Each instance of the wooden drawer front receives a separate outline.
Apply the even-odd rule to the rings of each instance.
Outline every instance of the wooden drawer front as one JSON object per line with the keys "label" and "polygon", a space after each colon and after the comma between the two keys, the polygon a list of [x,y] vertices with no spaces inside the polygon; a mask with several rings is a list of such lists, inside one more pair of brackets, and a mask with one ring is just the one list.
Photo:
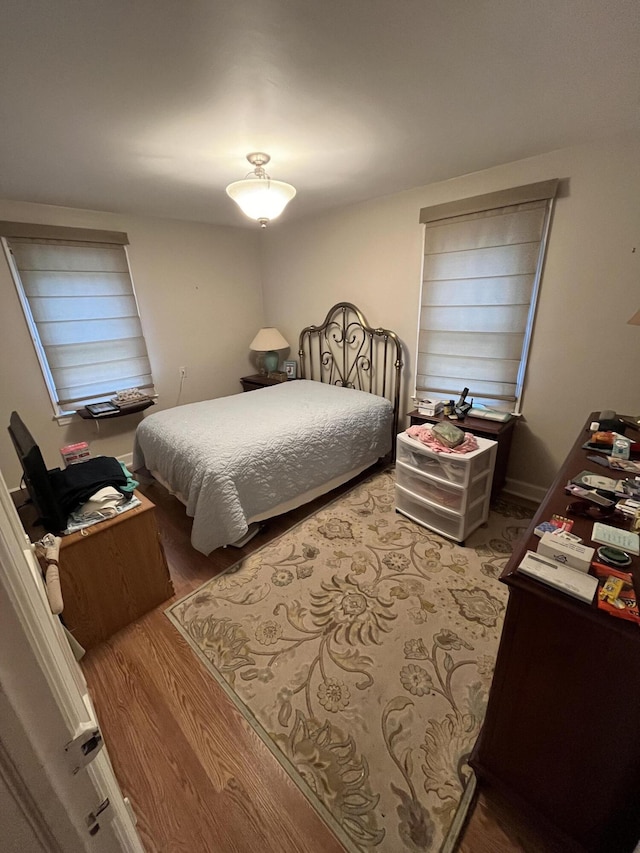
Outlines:
{"label": "wooden drawer front", "polygon": [[63,619],[67,628],[86,649],[106,639],[174,594],[163,549],[158,534],[152,504],[151,508],[139,507],[124,513],[118,518],[87,529],[86,535],[74,534],[67,543],[63,540],[60,556],[60,577],[64,602]]}

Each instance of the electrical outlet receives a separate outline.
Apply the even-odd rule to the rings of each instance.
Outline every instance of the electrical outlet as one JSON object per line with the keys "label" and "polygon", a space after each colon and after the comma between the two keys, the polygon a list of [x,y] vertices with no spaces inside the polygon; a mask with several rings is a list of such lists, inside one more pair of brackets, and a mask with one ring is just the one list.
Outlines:
{"label": "electrical outlet", "polygon": [[183,366],[179,367],[179,375],[181,379],[183,379],[187,378],[187,368],[186,366]]}

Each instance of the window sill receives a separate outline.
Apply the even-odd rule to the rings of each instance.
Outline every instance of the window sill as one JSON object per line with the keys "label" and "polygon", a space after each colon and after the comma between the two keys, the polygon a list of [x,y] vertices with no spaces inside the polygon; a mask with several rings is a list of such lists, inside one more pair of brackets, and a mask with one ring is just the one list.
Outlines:
{"label": "window sill", "polygon": [[66,413],[54,414],[52,418],[59,426],[66,426],[71,424],[74,420],[75,412],[64,412]]}

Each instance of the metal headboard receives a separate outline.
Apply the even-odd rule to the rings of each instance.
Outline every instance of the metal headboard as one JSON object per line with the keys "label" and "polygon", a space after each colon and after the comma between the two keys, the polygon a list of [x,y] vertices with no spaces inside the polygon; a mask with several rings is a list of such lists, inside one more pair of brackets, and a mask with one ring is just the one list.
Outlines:
{"label": "metal headboard", "polygon": [[314,380],[356,389],[381,396],[391,401],[394,410],[392,446],[395,450],[395,437],[398,429],[402,359],[402,346],[395,332],[381,328],[371,328],[358,308],[350,303],[341,301],[330,309],[322,325],[305,327],[299,335],[299,357],[301,378]]}

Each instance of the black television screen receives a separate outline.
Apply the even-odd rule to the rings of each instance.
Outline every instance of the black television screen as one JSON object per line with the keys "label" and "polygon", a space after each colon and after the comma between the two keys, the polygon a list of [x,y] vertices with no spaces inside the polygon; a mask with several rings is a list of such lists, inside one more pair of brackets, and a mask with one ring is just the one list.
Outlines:
{"label": "black television screen", "polygon": [[38,514],[38,521],[48,532],[58,533],[67,527],[67,517],[58,501],[47,469],[39,447],[15,410],[11,415],[8,430],[15,448],[22,467],[25,485]]}

